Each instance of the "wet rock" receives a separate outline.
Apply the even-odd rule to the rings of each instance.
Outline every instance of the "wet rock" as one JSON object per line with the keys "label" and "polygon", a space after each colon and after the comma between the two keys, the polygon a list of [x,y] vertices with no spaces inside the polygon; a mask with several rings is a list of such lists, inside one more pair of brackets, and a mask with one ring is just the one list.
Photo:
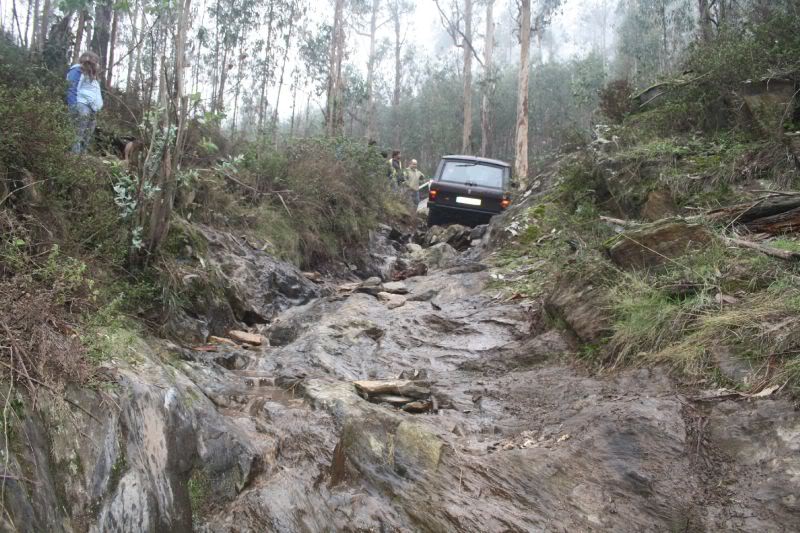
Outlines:
{"label": "wet rock", "polygon": [[182,309],[178,309],[170,314],[164,327],[165,333],[170,337],[188,345],[194,345],[204,343],[210,332],[208,320],[196,318],[191,316]]}
{"label": "wet rock", "polygon": [[209,336],[208,341],[209,343],[216,344],[231,346],[235,347],[239,345],[232,340],[228,338],[215,336],[211,335],[213,336]]}
{"label": "wet rock", "polygon": [[388,309],[395,309],[401,307],[406,303],[407,299],[403,296],[398,294],[394,294],[386,292],[379,292],[377,295],[378,300],[382,302],[386,305]]}
{"label": "wet rock", "polygon": [[[392,274],[392,279],[396,281],[404,280],[413,277],[422,276],[426,274],[428,270],[428,266],[424,262],[417,260],[408,261],[400,257],[394,265],[394,270]],[[420,247],[420,256],[424,253]]]}
{"label": "wet rock", "polygon": [[394,459],[397,467],[401,468],[403,472],[407,474],[411,473],[418,474],[436,471],[440,463],[444,446],[442,440],[425,425],[406,420],[399,424],[395,433]]}
{"label": "wet rock", "polygon": [[409,293],[407,285],[401,281],[394,282],[387,282],[382,285],[383,291],[388,292],[394,294],[404,295]]}
{"label": "wet rock", "polygon": [[376,296],[381,292],[383,292],[382,279],[378,277],[370,277],[361,283],[355,290],[358,292],[369,294]]}
{"label": "wet rock", "polygon": [[[202,273],[194,272],[186,277],[182,291],[188,301],[186,311],[201,322],[211,334],[220,334],[242,322],[248,325],[267,323],[279,312],[292,306],[304,304],[322,293],[320,288],[309,280],[294,266],[278,260],[234,235],[203,225],[182,221],[177,225],[196,242],[196,260],[204,265]],[[180,331],[177,324],[171,330]]]}
{"label": "wet rock", "polygon": [[255,346],[259,346],[263,344],[264,338],[259,334],[251,333],[243,331],[237,330],[232,330],[227,333],[231,338],[238,342]]}
{"label": "wet rock", "polygon": [[297,338],[298,334],[298,329],[296,325],[291,323],[274,323],[268,331],[269,344],[272,346],[284,346],[289,344]]}
{"label": "wet rock", "polygon": [[428,269],[443,268],[447,266],[456,260],[458,256],[457,252],[453,247],[446,243],[438,243],[417,253],[411,255],[411,260],[424,264]]}
{"label": "wet rock", "polygon": [[423,248],[421,245],[415,243],[407,243],[406,246],[406,251],[411,254],[422,252]]}
{"label": "wet rock", "polygon": [[674,216],[678,213],[678,209],[669,191],[656,190],[649,193],[648,198],[642,209],[641,218],[650,221],[655,221]]}
{"label": "wet rock", "polygon": [[425,236],[424,241],[428,246],[433,246],[440,243],[447,243],[457,250],[466,250],[469,246],[472,229],[462,225],[456,224],[448,226],[435,226],[430,229]]}
{"label": "wet rock", "polygon": [[411,295],[407,298],[409,302],[410,301],[429,301],[436,297],[439,293],[439,290],[435,289],[428,289],[424,291],[416,294]]}
{"label": "wet rock", "polygon": [[599,283],[597,274],[583,273],[581,275],[575,274],[567,274],[560,277],[555,287],[546,299],[544,304],[547,312],[558,319],[583,343],[598,344],[610,336],[612,320],[609,309],[606,290]]}
{"label": "wet rock", "polygon": [[488,224],[483,224],[485,225],[480,225],[475,227],[471,230],[469,238],[473,241],[481,239],[485,236],[489,228]]}
{"label": "wet rock", "polygon": [[641,269],[661,266],[672,259],[701,248],[708,244],[712,239],[712,235],[704,226],[697,224],[690,224],[684,221],[677,220],[668,220],[627,231],[614,238],[607,246],[608,253],[614,263],[623,268],[630,269]]}

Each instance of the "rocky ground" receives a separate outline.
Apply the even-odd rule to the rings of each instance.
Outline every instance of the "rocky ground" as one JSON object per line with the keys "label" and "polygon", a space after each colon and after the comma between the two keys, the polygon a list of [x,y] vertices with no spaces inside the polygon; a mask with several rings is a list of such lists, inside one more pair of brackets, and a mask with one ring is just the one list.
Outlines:
{"label": "rocky ground", "polygon": [[[482,234],[437,230],[418,245],[404,243],[408,238],[387,230],[377,237],[372,272],[384,275],[367,281],[311,281],[286,265],[275,265],[256,291],[234,291],[253,320],[254,341],[181,346],[156,339],[131,346],[132,357],[106,368],[114,387],[71,391],[68,404],[41,405],[42,415],[28,416],[24,436],[12,450],[4,492],[9,517],[0,526],[12,531],[463,531],[790,531],[800,523],[800,419],[790,401],[778,395],[753,397],[682,388],[660,369],[643,369],[593,376],[570,363],[571,341],[536,318],[538,310],[485,291],[491,272],[472,254],[460,254],[449,243],[463,249]],[[219,264],[259,264],[259,253],[219,251]]]}

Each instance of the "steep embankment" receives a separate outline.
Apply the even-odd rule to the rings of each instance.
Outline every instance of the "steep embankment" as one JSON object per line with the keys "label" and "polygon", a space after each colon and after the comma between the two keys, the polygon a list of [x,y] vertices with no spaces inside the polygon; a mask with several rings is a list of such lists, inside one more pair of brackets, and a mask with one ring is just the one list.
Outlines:
{"label": "steep embankment", "polygon": [[[185,347],[154,339],[131,342],[125,356],[103,365],[112,386],[68,391],[69,404],[43,401],[15,438],[5,475],[6,529],[24,531],[259,531],[402,530],[457,531],[606,530],[623,531],[792,529],[799,511],[796,500],[800,422],[787,399],[705,396],[697,390],[680,388],[662,369],[629,370],[601,379],[572,366],[566,356],[575,347],[563,334],[536,321],[537,309],[485,291],[493,276],[484,265],[459,255],[442,241],[424,249],[378,236],[376,259],[411,277],[400,283],[359,282],[312,285],[301,273],[234,238],[207,230],[208,256],[219,265],[241,303],[260,316],[269,316],[269,346],[206,345]],[[464,235],[453,229],[427,240],[463,242]]]}

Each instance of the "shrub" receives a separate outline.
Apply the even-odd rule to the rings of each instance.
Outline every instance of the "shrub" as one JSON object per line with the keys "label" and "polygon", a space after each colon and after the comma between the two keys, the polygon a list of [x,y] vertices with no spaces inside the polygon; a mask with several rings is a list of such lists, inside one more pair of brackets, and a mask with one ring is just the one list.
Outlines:
{"label": "shrub", "polygon": [[630,98],[633,92],[633,88],[627,80],[617,80],[609,83],[600,91],[599,98],[599,108],[602,114],[613,122],[619,124],[632,110],[632,104]]}
{"label": "shrub", "polygon": [[21,91],[8,89],[0,85],[0,123],[3,129],[0,139],[0,177],[10,180],[18,180],[23,173],[28,172],[36,179],[41,180],[51,178],[69,164],[68,150],[73,141],[74,134],[66,112],[66,108],[61,102],[53,100],[43,89],[36,87],[25,89]]}
{"label": "shrub", "polygon": [[[361,142],[348,139],[311,138],[292,141],[282,152],[276,152],[269,140],[260,140],[247,147],[241,157],[226,160],[217,166],[217,172],[225,177],[227,190],[241,195],[245,208],[240,207],[238,218],[241,223],[258,230],[255,235],[271,241],[277,248],[278,255],[297,257],[303,267],[313,267],[335,258],[346,260],[354,258],[367,243],[370,232],[380,220],[396,218],[408,213],[398,206],[402,201],[390,191],[385,174],[384,161],[376,149]],[[219,186],[209,183],[206,192],[210,197],[219,196]]]}

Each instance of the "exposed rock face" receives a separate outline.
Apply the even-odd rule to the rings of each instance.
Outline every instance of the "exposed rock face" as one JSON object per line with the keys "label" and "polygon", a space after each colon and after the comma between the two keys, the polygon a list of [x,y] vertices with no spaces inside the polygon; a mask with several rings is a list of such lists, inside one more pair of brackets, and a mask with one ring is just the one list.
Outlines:
{"label": "exposed rock face", "polygon": [[[787,400],[778,398],[716,403],[686,397],[663,370],[632,370],[597,379],[556,359],[572,346],[557,330],[530,336],[529,314],[515,303],[493,300],[483,292],[490,275],[474,263],[405,280],[406,303],[390,311],[375,295],[354,289],[287,309],[271,323],[268,334],[274,346],[244,348],[216,343],[210,351],[185,349],[161,341],[129,346],[130,359],[109,364],[114,386],[68,392],[72,405],[47,399],[35,415],[23,416],[25,440],[12,443],[5,480],[6,513],[0,519],[0,530],[130,532],[192,531],[220,533],[319,531],[786,531],[796,529],[800,483],[800,418]],[[601,286],[566,276],[547,303],[585,343],[603,336],[606,327]],[[407,412],[384,403],[383,393],[403,395],[431,406]],[[374,392],[380,404],[361,397],[353,381]]]}
{"label": "exposed rock face", "polygon": [[441,243],[446,243],[452,246],[454,249],[463,251],[469,247],[472,232],[472,228],[457,224],[453,224],[448,226],[435,226],[429,229],[424,238],[425,245],[432,246]]}
{"label": "exposed rock face", "polygon": [[291,306],[303,304],[322,294],[323,290],[292,265],[278,260],[233,235],[202,225],[191,225],[191,229],[202,242],[203,252],[195,251],[197,264],[192,272],[183,276],[181,292],[188,302],[185,309],[170,317],[167,327],[168,333],[188,344],[199,344],[210,334],[223,335],[230,329],[237,329],[241,324],[250,325],[268,323],[279,312]]}
{"label": "exposed rock face", "polygon": [[662,219],[674,216],[678,213],[678,209],[669,191],[651,191],[646,202],[642,208],[641,217],[646,220],[655,222]]}
{"label": "exposed rock face", "polygon": [[445,242],[441,242],[430,247],[424,249],[420,252],[412,254],[411,259],[425,264],[429,269],[444,268],[448,266],[454,262],[458,255],[456,250],[451,246]]}
{"label": "exposed rock face", "polygon": [[[261,467],[261,450],[255,448],[232,420],[220,414],[201,388],[190,377],[194,371],[210,372],[195,363],[180,362],[181,372],[164,363],[163,357],[175,357],[166,353],[160,354],[142,341],[132,348],[136,358],[132,365],[116,363],[116,388],[102,392],[86,389],[69,391],[67,395],[72,404],[49,400],[34,414],[24,419],[26,434],[34,438],[14,452],[12,470],[16,477],[29,469],[26,465],[36,465],[35,478],[41,486],[29,494],[21,481],[7,483],[8,509],[15,522],[15,530],[35,532],[46,531],[191,531],[193,518],[188,481],[199,472],[204,480],[203,497],[212,500],[223,501],[232,499]],[[63,495],[63,500],[55,501],[56,495]],[[234,381],[224,386],[235,387]]]}
{"label": "exposed rock face", "polygon": [[606,296],[606,291],[595,277],[589,276],[579,279],[573,274],[564,274],[559,280],[556,286],[545,301],[545,308],[548,313],[562,321],[581,343],[594,344],[602,341],[610,336],[612,321]]}
{"label": "exposed rock face", "polygon": [[643,269],[661,266],[672,259],[679,257],[693,250],[699,249],[711,242],[713,236],[704,226],[697,224],[691,224],[678,220],[668,220],[661,222],[626,231],[614,239],[608,246],[608,253],[613,262],[622,268],[631,269]]}

